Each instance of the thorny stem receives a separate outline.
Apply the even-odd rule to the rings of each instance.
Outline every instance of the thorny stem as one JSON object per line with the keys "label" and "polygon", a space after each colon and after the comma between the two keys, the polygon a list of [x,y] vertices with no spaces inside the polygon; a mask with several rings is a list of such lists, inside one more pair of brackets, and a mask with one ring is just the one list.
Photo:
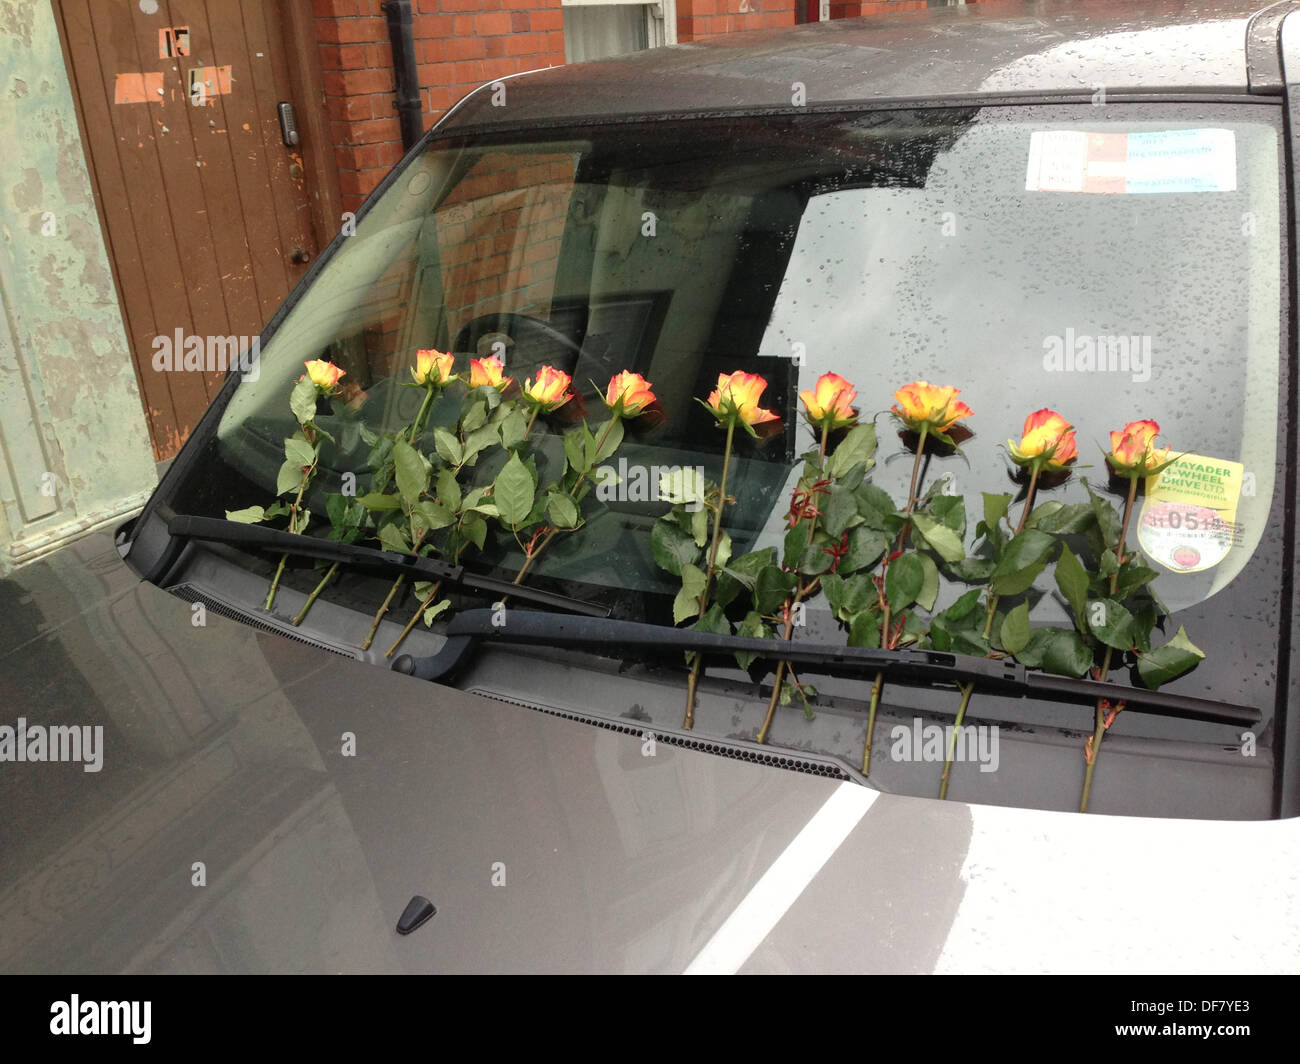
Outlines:
{"label": "thorny stem", "polygon": [[[312,465],[305,470],[302,476],[295,500],[290,509],[290,519],[289,524],[290,530],[296,531],[296,527],[301,501],[310,480],[311,475],[315,468],[316,463],[314,459]],[[271,610],[278,586],[287,562],[288,554],[282,554],[273,578],[264,607],[267,611]],[[302,425],[304,434],[310,438],[307,425]]]}
{"label": "thorny stem", "polygon": [[[704,617],[721,537],[723,512],[726,504],[726,488],[735,428],[736,415],[733,414],[728,420],[724,453],[712,539],[705,576],[705,585],[697,599],[699,616]],[[703,666],[703,654],[698,654],[693,664],[688,686],[683,727],[687,730],[693,729],[695,698],[696,690]]]}
{"label": "thorny stem", "polygon": [[[1013,534],[1013,538],[1022,532],[1034,504],[1040,471],[1039,461],[1035,460],[1033,464],[1026,498],[1019,522]],[[1000,596],[993,593],[990,589],[985,628],[983,634],[985,641],[990,638],[993,622],[995,618],[996,609]]]}
{"label": "thorny stem", "polygon": [[428,595],[420,604],[400,634],[385,654],[386,658],[391,657],[395,651],[412,629],[425,610],[433,601],[441,589],[441,580],[433,585]]}
{"label": "thorny stem", "polygon": [[[1106,727],[1103,700],[1099,700],[1096,708],[1095,727],[1088,749],[1091,755],[1087,760],[1079,810],[1082,814],[1087,812],[1094,773]],[[1110,580],[1110,592],[1112,596],[1116,593],[1120,567],[1123,563],[1125,543],[1137,492],[1138,476],[1130,476],[1130,485],[1116,551],[1117,567]],[[1106,681],[1112,660],[1113,648],[1108,646],[1102,664],[1099,680]]]}
{"label": "thorny stem", "polygon": [[325,586],[333,578],[340,564],[336,561],[330,567],[324,576],[309,596],[299,612],[291,621],[292,625],[297,626],[301,624],[309,610]]}
{"label": "thorny stem", "polygon": [[[908,531],[908,520],[917,501],[916,489],[929,429],[929,425],[924,425],[921,430],[909,485],[908,499],[904,513],[904,522],[894,549],[895,554],[902,550]],[[875,720],[884,680],[884,672],[878,672],[873,683],[868,715],[867,731],[863,759],[863,776],[869,772]],[[885,580],[891,555],[887,553],[881,572],[880,594],[883,603],[881,629],[881,647],[889,650],[890,642],[889,631],[892,611],[885,589]]]}
{"label": "thorny stem", "polygon": [[956,740],[964,719],[965,713],[974,688],[974,681],[961,686],[962,698],[954,722],[953,729],[948,746],[940,785],[939,798],[946,799],[948,790],[950,773],[955,751]]}
{"label": "thorny stem", "polygon": [[423,431],[425,422],[436,391],[434,387],[426,386],[426,394],[416,418],[410,428],[410,434],[407,442],[413,445]]}
{"label": "thorny stem", "polygon": [[[942,774],[939,798],[946,799],[956,739],[973,691],[974,683],[970,682],[961,688],[962,698],[955,720]],[[1032,463],[1030,480],[1022,512],[1013,534],[1013,538],[1023,531],[1035,501],[1037,486],[1041,469],[1040,459]],[[1000,597],[990,589],[986,620],[983,635],[985,640],[989,640],[996,615],[996,608]]]}
{"label": "thorny stem", "polygon": [[[784,674],[790,666],[787,661],[783,660],[778,663],[773,691],[767,710],[764,722],[757,736],[757,742],[761,744],[766,743],[782,688]],[[792,636],[794,609],[817,584],[817,580],[805,587],[801,578],[792,602],[788,602],[782,639],[789,641]],[[819,467],[824,467],[829,431],[829,423],[822,425],[819,453]],[[808,542],[811,543],[815,534],[818,513],[814,504],[813,515],[810,519],[810,526]]]}
{"label": "thorny stem", "polygon": [[368,650],[371,644],[383,617],[389,609],[393,599],[405,581],[405,574],[401,574],[394,582],[389,591],[387,596],[374,618],[367,634],[361,646],[361,650]]}

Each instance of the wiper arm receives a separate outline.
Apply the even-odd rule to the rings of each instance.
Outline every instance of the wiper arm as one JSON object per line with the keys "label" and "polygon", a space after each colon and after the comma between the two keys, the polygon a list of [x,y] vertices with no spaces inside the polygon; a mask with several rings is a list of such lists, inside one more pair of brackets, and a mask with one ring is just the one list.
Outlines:
{"label": "wiper arm", "polygon": [[491,610],[462,611],[447,624],[448,644],[434,657],[416,659],[406,655],[394,662],[393,669],[434,681],[456,669],[481,640],[590,650],[624,656],[661,656],[694,651],[710,657],[730,656],[742,651],[772,662],[783,660],[833,675],[856,676],[882,673],[892,682],[923,686],[960,685],[974,680],[977,690],[1024,698],[1039,697],[1079,704],[1093,704],[1099,699],[1124,702],[1128,710],[1182,719],[1248,726],[1262,719],[1256,708],[1166,692],[1150,691],[1104,682],[1037,672],[1015,662],[921,650],[883,650],[723,635],[622,620],[581,618],[542,612],[511,613],[502,621]]}
{"label": "wiper arm", "polygon": [[482,575],[437,559],[328,540],[245,523],[190,515],[177,515],[168,520],[169,535],[336,562],[349,567],[386,574],[406,573],[416,578],[442,582],[446,586],[490,596],[564,610],[591,618],[607,618],[611,610],[596,604]]}

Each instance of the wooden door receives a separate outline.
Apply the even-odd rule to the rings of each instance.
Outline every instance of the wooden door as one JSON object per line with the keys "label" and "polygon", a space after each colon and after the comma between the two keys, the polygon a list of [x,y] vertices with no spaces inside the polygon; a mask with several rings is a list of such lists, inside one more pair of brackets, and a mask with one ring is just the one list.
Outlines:
{"label": "wooden door", "polygon": [[[317,123],[304,121],[301,77],[290,77],[291,62],[307,53],[297,46],[286,56],[286,0],[57,0],[65,53],[82,123],[84,142],[156,455],[160,460],[175,454],[220,387],[224,375],[208,353],[201,368],[174,349],[176,336],[202,338],[205,352],[227,352],[232,338],[256,337],[326,241],[304,167],[313,166],[313,183],[322,179],[312,151],[305,164],[303,139]],[[277,106],[292,104],[301,134],[298,146],[286,145]]]}

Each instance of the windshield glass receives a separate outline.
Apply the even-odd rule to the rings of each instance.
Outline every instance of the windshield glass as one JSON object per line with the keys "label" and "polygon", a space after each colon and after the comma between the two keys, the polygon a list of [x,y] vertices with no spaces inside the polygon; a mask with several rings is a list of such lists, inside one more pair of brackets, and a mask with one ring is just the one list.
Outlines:
{"label": "windshield glass", "polygon": [[[652,381],[663,417],[632,423],[615,460],[619,490],[594,493],[581,529],[538,558],[530,579],[612,605],[622,615],[668,622],[681,580],[654,563],[650,529],[666,507],[656,491],[660,471],[687,468],[718,480],[725,436],[701,403],[721,374],[743,369],[766,378],[762,404],[782,417],[780,430],[755,439],[738,434],[729,477],[732,556],[782,542],[801,455],[816,443],[800,414],[798,395],[829,370],[852,380],[864,421],[890,409],[896,388],[915,379],[956,386],[976,414],[959,451],[927,461],[926,483],[965,497],[973,529],[982,492],[1018,492],[1005,446],[1032,410],[1060,410],[1079,433],[1077,475],[1044,489],[1040,501],[1087,502],[1084,476],[1103,491],[1109,431],[1141,417],[1159,422],[1162,441],[1187,458],[1187,491],[1208,480],[1227,494],[1235,522],[1231,538],[1182,535],[1183,510],[1144,519],[1139,544],[1158,572],[1153,588],[1180,624],[1186,612],[1267,673],[1274,659],[1281,534],[1279,463],[1282,260],[1277,111],[1269,106],[1119,104],[1092,106],[955,108],[631,124],[559,133],[442,139],[391,177],[264,348],[257,379],[241,382],[219,423],[211,475],[187,488],[190,512],[217,514],[275,494],[284,441],[296,427],[285,398],[307,360],[326,359],[345,369],[347,389],[317,421],[330,434],[305,503],[323,516],[326,495],[353,481],[367,491],[375,435],[396,432],[416,418],[424,391],[406,386],[419,349],[454,352],[458,374],[474,359],[501,354],[507,375],[522,383],[548,364],[569,373],[597,432],[604,384],[621,369]],[[876,419],[881,439],[871,482],[906,500],[913,458],[889,418]],[[526,544],[494,524],[466,564],[510,578],[520,570]],[[537,422],[530,438],[540,481],[564,465],[563,437],[579,405]],[[1032,623],[1070,624],[1048,571],[1030,595]],[[449,388],[432,409],[429,425],[453,425],[465,392]],[[821,597],[809,602],[810,631],[831,639],[830,616]],[[491,484],[505,457],[475,468],[467,483]],[[1239,698],[1241,684],[1219,672],[1212,693]],[[935,610],[967,589],[945,580]],[[1241,623],[1223,631],[1225,611]]]}

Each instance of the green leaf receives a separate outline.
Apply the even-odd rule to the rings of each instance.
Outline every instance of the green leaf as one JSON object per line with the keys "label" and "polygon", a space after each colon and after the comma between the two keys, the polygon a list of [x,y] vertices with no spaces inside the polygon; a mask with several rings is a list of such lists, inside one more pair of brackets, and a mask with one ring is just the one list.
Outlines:
{"label": "green leaf", "polygon": [[356,502],[368,510],[381,512],[386,511],[395,511],[401,509],[401,503],[398,496],[371,492],[357,497]]}
{"label": "green leaf", "polygon": [[304,376],[295,383],[290,396],[290,407],[296,421],[300,424],[311,422],[315,416],[316,410],[317,388],[308,375]]}
{"label": "green leaf", "polygon": [[517,455],[512,455],[494,481],[492,498],[499,511],[501,523],[515,529],[523,524],[533,507],[535,492],[534,480],[527,467]]}
{"label": "green leaf", "polygon": [[825,596],[830,607],[832,614],[838,615],[843,604],[845,592],[845,580],[841,575],[828,573],[821,578],[821,589]]}
{"label": "green leaf", "polygon": [[434,500],[427,499],[419,501],[412,509],[418,523],[427,531],[432,531],[451,526],[455,521],[455,517],[451,510]]}
{"label": "green leaf", "polygon": [[981,593],[980,589],[976,588],[963,593],[954,603],[938,615],[946,621],[954,623],[959,622],[972,615]]}
{"label": "green leaf", "polygon": [[785,565],[790,568],[796,568],[802,559],[807,549],[811,532],[811,522],[800,520],[791,528],[787,531],[784,539],[783,560]]}
{"label": "green leaf", "polygon": [[585,426],[580,425],[565,434],[563,438],[563,446],[569,469],[581,474],[588,472],[591,468],[592,464],[587,457],[584,439]]}
{"label": "green leaf", "polygon": [[462,491],[454,473],[449,469],[444,468],[439,470],[436,481],[436,497],[440,503],[452,511],[458,511],[462,504]]}
{"label": "green leaf", "polygon": [[244,509],[224,512],[227,520],[242,523],[258,523],[265,519],[266,513],[263,507],[255,505]]}
{"label": "green leaf", "polygon": [[760,571],[755,584],[755,607],[761,614],[771,615],[784,603],[794,589],[797,575],[773,566]]}
{"label": "green leaf", "polygon": [[300,436],[295,436],[284,439],[284,450],[286,461],[294,464],[301,470],[314,464],[316,460],[316,453],[312,445]]}
{"label": "green leaf", "polygon": [[960,537],[949,527],[930,515],[918,512],[912,515],[913,525],[929,545],[946,561],[951,563],[962,560],[965,556],[965,551]]}
{"label": "green leaf", "polygon": [[821,527],[831,536],[837,538],[847,529],[864,521],[858,511],[857,499],[851,490],[843,484],[836,484],[830,488],[825,504]]}
{"label": "green leaf", "polygon": [[934,497],[932,501],[926,506],[926,512],[932,515],[953,531],[960,538],[964,537],[966,526],[966,515],[963,497],[941,494]]}
{"label": "green leaf", "polygon": [[473,432],[486,424],[489,412],[486,403],[480,396],[471,394],[464,406],[460,422],[461,432],[467,434]]}
{"label": "green leaf", "polygon": [[876,648],[881,647],[881,634],[880,629],[882,617],[879,611],[873,608],[859,612],[853,615],[850,621],[850,629],[847,642],[849,646],[857,647]]}
{"label": "green leaf", "polygon": [[1000,631],[1000,639],[1004,650],[1013,655],[1020,653],[1028,643],[1030,636],[1029,609],[1028,604],[1022,602],[1007,613],[1003,619]]}
{"label": "green leaf", "polygon": [[1026,529],[1007,543],[991,576],[991,585],[999,595],[1017,594],[1027,589],[1045,566],[1047,555],[1057,541],[1051,536],[1036,529]]}
{"label": "green leaf", "polygon": [[1053,635],[1047,641],[1043,649],[1041,666],[1045,671],[1060,675],[1083,676],[1093,664],[1093,654],[1076,632],[1062,629],[1052,629]]}
{"label": "green leaf", "polygon": [[609,458],[620,446],[624,437],[624,427],[621,419],[614,419],[602,426],[598,438],[600,442],[594,457],[593,465]]}
{"label": "green leaf", "polygon": [[917,604],[927,611],[932,610],[939,590],[939,571],[933,559],[926,555],[918,555],[923,571],[923,581],[921,589],[917,597]]}
{"label": "green leaf", "polygon": [[449,599],[444,599],[426,608],[423,614],[423,622],[426,627],[431,626],[436,618],[442,613],[451,607],[451,603]]}
{"label": "green leaf", "polygon": [[1006,535],[1002,527],[1002,522],[1005,518],[1012,499],[1010,494],[998,494],[982,493],[985,534],[990,540],[995,540],[1000,543],[1005,541]]}
{"label": "green leaf", "polygon": [[1090,497],[1090,503],[1094,516],[1102,534],[1104,542],[1109,546],[1118,542],[1121,524],[1121,518],[1111,503],[1094,492],[1086,478],[1081,478]]}
{"label": "green leaf", "polygon": [[1140,588],[1156,579],[1158,573],[1148,567],[1129,561],[1119,570],[1116,586],[1115,597],[1122,601]]}
{"label": "green leaf", "polygon": [[1205,653],[1190,640],[1184,627],[1180,626],[1176,633],[1166,644],[1140,656],[1138,660],[1139,677],[1147,688],[1153,690],[1191,669],[1205,657]]}
{"label": "green leaf", "polygon": [[849,534],[848,545],[837,569],[838,572],[848,574],[872,568],[882,556],[888,547],[888,540],[883,533],[868,527],[865,524],[852,529]]}
{"label": "green leaf", "polygon": [[396,480],[398,490],[407,509],[412,508],[429,487],[429,469],[424,459],[416,450],[403,440],[395,441],[393,452]]}
{"label": "green leaf", "polygon": [[278,470],[276,492],[277,496],[296,491],[301,484],[303,475],[301,466],[287,459]]}
{"label": "green leaf", "polygon": [[757,578],[762,569],[775,564],[773,556],[773,549],[770,547],[748,553],[730,561],[724,571],[736,579],[748,590],[753,591]]}
{"label": "green leaf", "polygon": [[[772,634],[763,620],[760,614],[755,611],[750,611],[738,626],[736,634],[749,638],[769,638]],[[748,670],[758,655],[754,652],[746,651],[739,651],[734,655],[738,665],[741,669]]]}
{"label": "green leaf", "polygon": [[830,457],[828,472],[832,478],[841,478],[860,463],[865,463],[868,470],[874,465],[874,455],[877,445],[876,433],[874,424],[868,423],[855,426],[847,432]]}
{"label": "green leaf", "polygon": [[463,449],[458,439],[449,431],[443,428],[434,428],[434,435],[435,447],[439,456],[450,465],[457,466],[461,464],[463,456]]}
{"label": "green leaf", "polygon": [[827,550],[828,540],[819,535],[806,548],[797,566],[798,572],[808,576],[816,576],[829,571],[834,561],[833,557]]}
{"label": "green leaf", "polygon": [[487,531],[487,525],[485,520],[475,514],[469,514],[462,518],[460,526],[460,532],[465,541],[473,543],[477,549],[482,550],[486,539]]}
{"label": "green leaf", "polygon": [[[521,410],[514,409],[499,422],[499,436],[502,446],[507,450],[513,451],[524,440],[528,426],[528,420]],[[566,455],[568,449],[566,444]]]}
{"label": "green leaf", "polygon": [[1055,582],[1072,609],[1077,625],[1084,627],[1084,610],[1086,604],[1089,580],[1086,571],[1071,550],[1067,547],[1063,546],[1055,568]]}
{"label": "green leaf", "polygon": [[460,459],[455,465],[460,466],[474,463],[478,455],[483,451],[499,442],[499,427],[494,425],[485,425],[471,432],[466,436]]}
{"label": "green leaf", "polygon": [[1031,513],[1026,523],[1026,528],[1036,528],[1049,533],[1061,535],[1082,533],[1095,523],[1096,518],[1091,503],[1079,503],[1063,504],[1050,502],[1040,504]]}
{"label": "green leaf", "polygon": [[959,561],[945,565],[945,572],[953,578],[966,583],[983,583],[989,580],[996,566],[996,562],[992,559],[969,556]]}
{"label": "green leaf", "polygon": [[897,526],[897,509],[891,497],[882,489],[870,483],[864,483],[854,488],[854,496],[857,501],[859,513],[868,526],[882,532],[894,532]]}
{"label": "green leaf", "polygon": [[658,566],[673,575],[681,576],[682,566],[686,564],[693,564],[700,559],[701,549],[697,547],[692,537],[670,520],[661,519],[654,522],[651,531],[651,547],[653,559]]}
{"label": "green leaf", "polygon": [[889,563],[886,572],[885,588],[887,600],[893,612],[897,614],[916,601],[924,583],[924,569],[918,556],[914,554],[904,554]]}
{"label": "green leaf", "polygon": [[1089,629],[1096,638],[1106,645],[1118,650],[1129,650],[1135,643],[1133,634],[1134,621],[1132,616],[1126,608],[1112,599],[1102,598],[1093,600],[1087,604],[1086,619]]}
{"label": "green leaf", "polygon": [[409,537],[399,523],[390,522],[381,526],[378,531],[378,537],[382,546],[386,549],[403,553],[408,553],[410,549]]}
{"label": "green leaf", "polygon": [[553,491],[547,497],[548,514],[551,522],[555,527],[566,530],[576,528],[580,522],[580,516],[578,507],[572,497],[565,493]]}
{"label": "green leaf", "polygon": [[682,586],[675,598],[673,606],[674,623],[679,624],[686,620],[699,614],[700,610],[699,598],[706,586],[706,576],[702,570],[691,564],[683,564],[681,568]]}
{"label": "green leaf", "polygon": [[702,549],[709,540],[709,530],[711,511],[702,507],[692,514],[690,524],[692,536],[696,545]]}
{"label": "green leaf", "polygon": [[858,573],[848,578],[844,583],[841,619],[848,620],[855,614],[878,605],[878,596],[875,584],[869,573]]}

